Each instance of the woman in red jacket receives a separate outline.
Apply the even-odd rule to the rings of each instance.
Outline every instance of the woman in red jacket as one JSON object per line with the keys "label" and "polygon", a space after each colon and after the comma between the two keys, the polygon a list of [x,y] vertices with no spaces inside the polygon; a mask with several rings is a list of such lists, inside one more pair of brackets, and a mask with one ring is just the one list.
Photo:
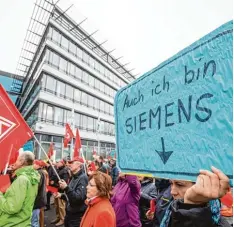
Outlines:
{"label": "woman in red jacket", "polygon": [[112,181],[110,176],[101,172],[97,172],[91,176],[90,177],[89,183],[87,187],[87,203],[88,207],[82,219],[80,227],[116,227],[116,220],[115,213],[109,200],[110,198],[110,194],[112,186]]}

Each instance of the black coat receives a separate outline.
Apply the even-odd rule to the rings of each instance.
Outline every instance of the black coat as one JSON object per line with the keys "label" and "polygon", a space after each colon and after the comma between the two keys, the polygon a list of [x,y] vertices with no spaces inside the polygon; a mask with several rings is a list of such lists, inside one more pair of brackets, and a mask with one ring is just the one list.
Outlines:
{"label": "black coat", "polygon": [[77,174],[73,175],[71,180],[69,184],[65,190],[66,196],[64,195],[63,194],[62,199],[68,200],[67,203],[66,211],[72,213],[84,213],[87,207],[85,203],[86,197],[86,192],[87,194],[86,188],[88,184],[88,179],[87,175],[82,171],[84,170],[80,170]]}
{"label": "black coat", "polygon": [[58,179],[57,178],[55,173],[51,165],[47,167],[48,177],[49,175],[49,181],[54,180]]}
{"label": "black coat", "polygon": [[[69,177],[70,179],[69,173],[67,167],[63,166],[64,167],[61,167],[58,169],[57,170],[59,176],[61,180],[64,180],[67,184],[69,181]],[[58,188],[58,191],[61,193],[64,191],[60,189],[59,186],[59,180],[55,174],[54,174],[51,180],[54,181],[54,185],[53,183],[52,186]]]}
{"label": "black coat", "polygon": [[38,172],[40,175],[40,181],[38,187],[38,192],[37,196],[35,200],[33,209],[40,209],[46,206],[47,202],[46,189],[46,177],[42,170],[38,170]]}
{"label": "black coat", "polygon": [[172,204],[172,213],[171,215],[169,227],[231,227],[231,225],[222,218],[221,217],[220,224],[216,225],[213,223],[211,210],[209,206],[207,204],[199,205],[189,204],[185,204],[181,201],[179,200],[175,200]]}

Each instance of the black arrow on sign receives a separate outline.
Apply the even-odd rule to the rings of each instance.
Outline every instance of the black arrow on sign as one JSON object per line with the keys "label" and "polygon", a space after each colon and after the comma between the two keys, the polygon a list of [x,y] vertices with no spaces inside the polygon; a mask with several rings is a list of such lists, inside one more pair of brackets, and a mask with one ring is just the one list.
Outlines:
{"label": "black arrow on sign", "polygon": [[163,151],[159,151],[155,150],[157,152],[164,164],[166,164],[166,163],[173,152],[174,151],[165,151],[165,149],[164,138],[162,137],[161,136],[162,150]]}

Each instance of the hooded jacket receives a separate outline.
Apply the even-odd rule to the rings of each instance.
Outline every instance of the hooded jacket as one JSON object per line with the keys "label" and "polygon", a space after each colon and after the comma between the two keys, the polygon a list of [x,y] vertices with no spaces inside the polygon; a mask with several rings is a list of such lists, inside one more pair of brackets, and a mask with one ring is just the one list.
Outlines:
{"label": "hooded jacket", "polygon": [[35,199],[37,195],[38,189],[38,185],[40,180],[40,176],[36,170],[34,170],[32,166],[28,166],[20,168],[16,172],[17,177],[8,189],[4,195],[0,191],[0,227],[9,227],[13,226],[22,227],[31,227],[31,217]]}
{"label": "hooded jacket", "polygon": [[114,209],[116,216],[116,226],[121,227],[141,227],[140,217],[139,212],[140,188],[140,184],[136,176],[125,175],[127,176],[124,178],[119,178],[118,182],[115,187],[114,190],[114,195],[111,200],[112,205]]}

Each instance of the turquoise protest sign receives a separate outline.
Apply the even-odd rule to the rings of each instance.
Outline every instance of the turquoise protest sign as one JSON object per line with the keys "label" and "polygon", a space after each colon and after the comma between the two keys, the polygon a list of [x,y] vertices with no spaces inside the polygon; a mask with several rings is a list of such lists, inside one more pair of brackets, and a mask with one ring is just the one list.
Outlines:
{"label": "turquoise protest sign", "polygon": [[233,25],[230,21],[158,66],[118,92],[115,98],[115,115],[118,165],[123,172],[147,174],[158,177],[191,180],[195,180],[200,169],[209,169],[212,165],[219,168],[232,179],[232,161],[233,157],[232,150],[232,112],[233,82],[232,77],[233,71],[232,67],[233,61]]}

